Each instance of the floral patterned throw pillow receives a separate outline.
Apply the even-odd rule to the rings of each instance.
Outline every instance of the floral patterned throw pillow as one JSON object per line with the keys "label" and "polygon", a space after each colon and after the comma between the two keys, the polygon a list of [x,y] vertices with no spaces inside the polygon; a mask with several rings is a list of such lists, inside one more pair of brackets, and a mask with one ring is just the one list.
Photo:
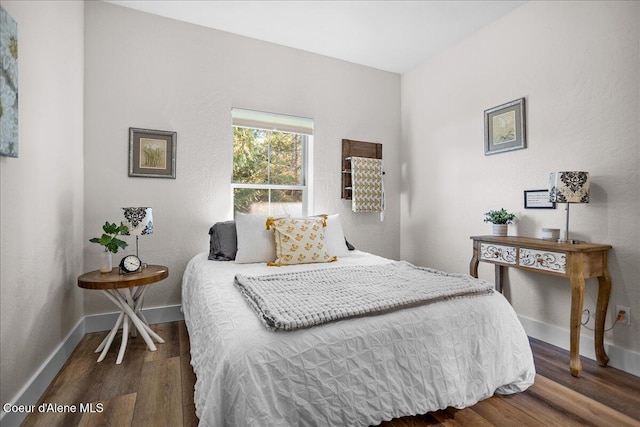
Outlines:
{"label": "floral patterned throw pillow", "polygon": [[296,218],[268,218],[266,222],[266,228],[274,231],[274,235],[276,254],[276,261],[268,263],[268,265],[275,266],[314,263],[320,263],[336,261],[338,258],[329,254],[325,246],[325,236],[324,229],[326,226],[326,216],[322,217]]}

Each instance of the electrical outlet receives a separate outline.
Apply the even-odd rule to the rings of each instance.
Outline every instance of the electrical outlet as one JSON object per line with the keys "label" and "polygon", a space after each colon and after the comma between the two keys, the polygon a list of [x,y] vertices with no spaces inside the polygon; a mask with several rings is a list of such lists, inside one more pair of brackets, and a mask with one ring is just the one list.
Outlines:
{"label": "electrical outlet", "polygon": [[616,305],[616,318],[621,317],[618,321],[618,323],[626,325],[630,325],[631,323],[630,312],[630,308],[624,306]]}

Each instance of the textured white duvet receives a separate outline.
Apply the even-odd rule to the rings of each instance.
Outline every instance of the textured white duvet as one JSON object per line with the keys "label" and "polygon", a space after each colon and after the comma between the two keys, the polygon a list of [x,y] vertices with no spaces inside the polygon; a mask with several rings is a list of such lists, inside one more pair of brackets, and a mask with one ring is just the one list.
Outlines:
{"label": "textured white duvet", "polygon": [[384,264],[392,261],[355,250],[351,256],[342,258],[337,263],[274,267],[261,264],[240,264],[207,260],[207,253],[199,254],[191,260],[184,274],[182,294],[185,318],[190,338],[192,362],[197,379],[195,387],[196,412],[203,426],[369,426],[397,417],[424,413],[450,407],[460,408],[472,405],[496,392],[506,394],[525,390],[533,383],[535,371],[527,337],[512,308],[500,294],[454,299],[382,314],[338,321],[307,329],[283,332],[268,331],[233,284],[235,273],[251,275],[342,266]]}

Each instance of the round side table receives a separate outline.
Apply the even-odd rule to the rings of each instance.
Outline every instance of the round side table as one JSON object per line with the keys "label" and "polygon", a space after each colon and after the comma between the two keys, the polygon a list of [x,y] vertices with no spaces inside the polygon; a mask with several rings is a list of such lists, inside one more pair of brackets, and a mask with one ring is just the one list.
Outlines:
{"label": "round side table", "polygon": [[120,309],[120,314],[114,326],[95,351],[101,353],[97,361],[101,362],[105,357],[117,332],[122,324],[122,340],[117,358],[116,365],[121,363],[126,349],[130,326],[130,322],[135,326],[130,333],[135,337],[137,330],[145,341],[149,350],[153,351],[157,350],[153,340],[159,343],[164,343],[163,339],[150,328],[148,322],[142,312],[143,299],[148,285],[158,282],[168,277],[169,272],[167,267],[159,265],[149,265],[138,273],[120,274],[118,267],[113,268],[110,273],[102,273],[98,270],[86,273],[78,277],[78,286],[85,289],[100,290]]}

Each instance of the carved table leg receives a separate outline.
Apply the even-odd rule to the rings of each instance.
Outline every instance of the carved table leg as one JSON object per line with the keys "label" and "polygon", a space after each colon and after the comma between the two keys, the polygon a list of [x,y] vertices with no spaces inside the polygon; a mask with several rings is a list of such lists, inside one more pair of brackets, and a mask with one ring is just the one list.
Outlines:
{"label": "carved table leg", "polygon": [[577,377],[580,375],[582,368],[579,349],[580,343],[580,333],[584,296],[585,280],[582,274],[581,267],[581,256],[577,254],[571,257],[571,271],[570,278],[572,290],[570,324],[570,371],[573,376]]}
{"label": "carved table leg", "polygon": [[599,287],[596,311],[595,338],[595,349],[597,361],[598,361],[600,366],[606,366],[609,360],[603,345],[605,319],[610,295],[611,283],[607,269],[605,269],[602,276],[598,276]]}
{"label": "carved table leg", "polygon": [[479,261],[478,250],[477,246],[474,241],[473,251],[473,255],[470,264],[469,271],[470,269],[470,275],[476,278],[478,277],[478,267]]}
{"label": "carved table leg", "polygon": [[495,267],[495,288],[498,292],[502,294],[503,292],[503,285],[502,287],[503,279],[504,267],[496,264]]}

